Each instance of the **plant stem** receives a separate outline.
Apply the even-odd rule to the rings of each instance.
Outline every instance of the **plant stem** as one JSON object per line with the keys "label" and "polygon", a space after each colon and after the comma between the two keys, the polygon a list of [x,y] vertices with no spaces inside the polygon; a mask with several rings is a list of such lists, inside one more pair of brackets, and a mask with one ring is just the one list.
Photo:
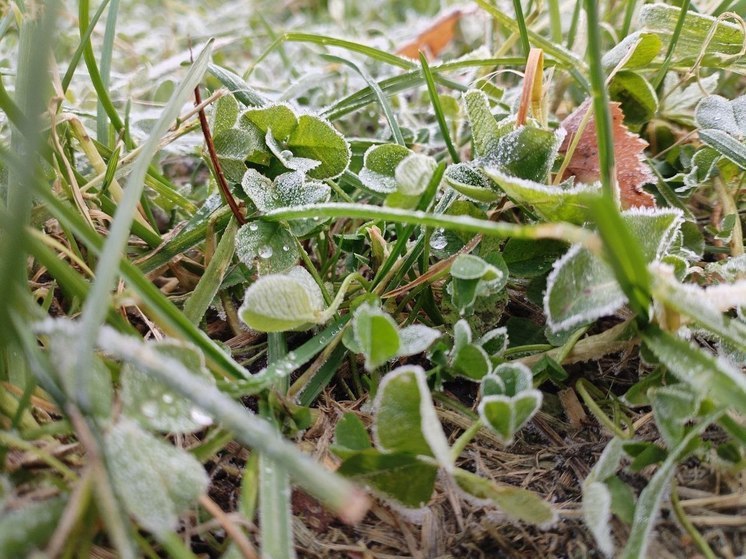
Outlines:
{"label": "plant stem", "polygon": [[451,455],[454,462],[461,454],[467,445],[472,441],[479,431],[484,425],[480,417],[468,429],[464,431],[454,443],[451,448]]}
{"label": "plant stem", "polygon": [[[201,127],[205,141],[207,146],[210,159],[220,191],[231,210],[239,225],[244,225],[246,220],[240,210],[236,201],[231,193],[218,159],[217,155],[204,108],[200,108],[198,114]],[[202,102],[199,85],[194,88],[195,106],[200,106]]]}

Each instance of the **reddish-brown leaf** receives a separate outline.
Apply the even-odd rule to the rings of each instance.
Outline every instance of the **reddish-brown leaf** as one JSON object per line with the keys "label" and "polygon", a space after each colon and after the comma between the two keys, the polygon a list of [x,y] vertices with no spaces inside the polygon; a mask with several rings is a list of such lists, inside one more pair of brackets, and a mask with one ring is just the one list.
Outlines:
{"label": "reddish-brown leaf", "polygon": [[400,47],[395,53],[416,60],[419,58],[419,51],[424,52],[428,59],[431,60],[438,56],[450,43],[453,39],[457,24],[464,12],[460,8],[446,12],[435,20],[422,32],[413,40]]}
{"label": "reddish-brown leaf", "polygon": [[[647,183],[655,182],[655,177],[643,157],[643,150],[649,145],[636,134],[630,132],[623,122],[624,116],[619,103],[611,102],[610,106],[613,122],[614,153],[616,164],[616,173],[620,191],[621,204],[624,209],[632,207],[655,207],[655,201],[653,196],[643,190],[642,186]],[[600,180],[600,168],[595,121],[592,115],[582,134],[563,176],[562,181],[573,175],[578,182],[591,183]],[[587,110],[592,110],[590,100],[586,100],[560,124],[567,131],[567,135],[560,149],[562,153],[566,152],[584,117]]]}

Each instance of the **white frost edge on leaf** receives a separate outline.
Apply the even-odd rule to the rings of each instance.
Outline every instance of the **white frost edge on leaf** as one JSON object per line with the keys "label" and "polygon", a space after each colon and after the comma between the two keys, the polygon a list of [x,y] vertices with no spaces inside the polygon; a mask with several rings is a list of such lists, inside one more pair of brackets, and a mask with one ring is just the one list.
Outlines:
{"label": "white frost edge on leaf", "polygon": [[476,343],[481,346],[491,341],[495,338],[499,336],[503,336],[503,342],[502,347],[493,355],[501,355],[507,348],[509,343],[509,339],[508,332],[506,327],[499,327],[491,330],[486,333],[478,339]]}
{"label": "white frost edge on leaf", "polygon": [[[433,454],[438,464],[451,474],[454,468],[454,459],[452,458],[448,442],[432,402],[432,397],[426,381],[424,369],[417,365],[405,365],[397,368],[385,375],[379,386],[375,399],[372,406],[372,411],[375,417],[380,412],[381,404],[387,385],[395,379],[410,373],[414,374],[420,398],[419,409],[421,420],[421,431]],[[377,422],[374,420],[371,432],[375,447],[379,449],[385,448],[381,443],[377,430]]]}
{"label": "white frost edge on leaf", "polygon": [[582,511],[584,521],[594,538],[599,548],[606,557],[614,556],[615,546],[612,539],[610,526],[611,516],[611,507],[612,497],[606,485],[601,482],[592,482],[583,485],[582,498]]}
{"label": "white frost edge on leaf", "polygon": [[575,244],[568,251],[568,252],[554,263],[552,270],[547,278],[546,287],[543,298],[543,305],[546,318],[546,323],[553,333],[560,332],[585,323],[588,321],[594,321],[604,316],[608,316],[614,313],[627,303],[627,298],[622,293],[621,296],[604,306],[595,308],[592,313],[574,315],[562,321],[557,322],[553,319],[549,310],[549,296],[551,289],[557,278],[563,266],[578,252],[583,249],[582,245]]}
{"label": "white frost edge on leaf", "polygon": [[653,262],[649,265],[649,269],[654,279],[661,283],[661,289],[672,288],[689,298],[694,306],[709,314],[722,313],[746,305],[746,280],[741,280],[731,283],[711,285],[703,288],[695,284],[681,283],[675,279],[673,267],[669,264]]}
{"label": "white frost edge on leaf", "polygon": [[[479,416],[486,426],[502,441],[505,446],[511,445],[514,441],[514,436],[539,410],[543,402],[543,393],[536,389],[530,389],[519,392],[515,396],[499,395],[484,396],[481,400],[477,409]],[[502,402],[506,404],[511,411],[508,426],[510,433],[507,439],[503,438],[502,434],[497,432],[487,418],[485,411],[486,406],[495,402]],[[533,396],[535,403],[534,408],[529,415],[521,425],[516,425],[515,405],[515,401],[527,396]]]}
{"label": "white frost edge on leaf", "polygon": [[[533,388],[533,373],[526,365],[520,362],[505,362],[507,363],[502,363],[495,368],[491,374],[498,377],[502,380],[503,378],[502,371],[517,371],[518,375],[515,382],[516,390],[515,396],[519,395],[522,392],[527,391]],[[504,380],[502,385],[506,386]]]}
{"label": "white frost edge on leaf", "polygon": [[410,356],[424,352],[434,341],[442,336],[441,332],[435,329],[420,324],[416,324],[403,328],[399,330],[400,344],[398,355],[400,357]]}
{"label": "white frost edge on leaf", "polygon": [[622,216],[637,216],[656,217],[666,215],[673,215],[674,218],[668,228],[664,231],[660,242],[656,252],[656,259],[661,259],[668,250],[675,239],[676,234],[680,228],[684,221],[683,212],[677,208],[659,208],[635,207],[622,212]]}

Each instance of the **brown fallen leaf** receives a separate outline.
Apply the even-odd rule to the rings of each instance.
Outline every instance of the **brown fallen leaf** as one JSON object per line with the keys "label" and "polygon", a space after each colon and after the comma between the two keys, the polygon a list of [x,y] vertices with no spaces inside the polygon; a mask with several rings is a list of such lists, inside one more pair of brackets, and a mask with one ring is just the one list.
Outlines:
{"label": "brown fallen leaf", "polygon": [[[642,189],[643,184],[656,182],[654,174],[643,159],[643,150],[648,146],[647,142],[628,130],[623,123],[624,116],[619,103],[611,101],[610,106],[613,122],[613,134],[617,181],[619,185],[622,208],[639,207],[655,207],[654,197]],[[600,168],[595,121],[591,115],[561,180],[574,176],[579,182],[590,183],[600,180]],[[587,110],[592,110],[590,100],[586,100],[560,124],[568,132],[560,149],[560,153],[566,153],[584,117]]]}
{"label": "brown fallen leaf", "polygon": [[436,58],[450,43],[453,39],[455,33],[456,25],[464,13],[461,9],[454,9],[443,14],[435,20],[422,32],[414,39],[397,49],[396,54],[417,60],[419,57],[419,51],[423,51],[429,60]]}

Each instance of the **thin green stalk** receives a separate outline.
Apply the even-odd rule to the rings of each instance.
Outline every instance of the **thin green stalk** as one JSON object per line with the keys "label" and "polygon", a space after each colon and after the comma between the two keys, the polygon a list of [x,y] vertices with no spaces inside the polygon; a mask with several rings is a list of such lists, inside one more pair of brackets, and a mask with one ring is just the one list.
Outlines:
{"label": "thin green stalk", "polygon": [[656,90],[660,89],[666,74],[671,64],[676,46],[685,22],[690,5],[690,0],[682,0],[680,8],[680,14],[676,26],[672,35],[670,41],[666,55],[662,64],[655,76],[651,81],[652,85]]}
{"label": "thin green stalk", "polygon": [[562,44],[562,19],[559,0],[548,0],[549,8],[549,13],[551,36],[554,43],[558,44]]}
{"label": "thin green stalk", "polygon": [[235,246],[235,236],[237,229],[236,220],[232,220],[224,232],[212,257],[197,285],[185,303],[183,311],[186,318],[196,326],[201,320],[218,291],[233,257]]}
{"label": "thin green stalk", "polygon": [[587,20],[589,65],[598,148],[600,177],[604,193],[607,199],[613,200],[616,207],[619,203],[619,194],[616,179],[612,123],[608,95],[605,84],[605,78],[601,61],[602,55],[600,33],[600,23],[598,15],[598,3],[593,0],[585,0]]}
{"label": "thin green stalk", "polygon": [[437,91],[435,81],[426,57],[420,51],[419,57],[423,75],[427,86],[428,92],[439,127],[450,156],[453,163],[459,163],[460,159],[457,151],[453,144]]}
{"label": "thin green stalk", "polygon": [[678,486],[675,479],[672,481],[671,494],[671,505],[677,519],[687,533],[692,539],[705,557],[708,559],[715,559],[717,557],[705,539],[690,520],[680,501]]}
{"label": "thin green stalk", "polygon": [[255,449],[282,464],[297,483],[327,506],[343,519],[353,521],[360,519],[368,506],[366,497],[348,481],[331,472],[298,451],[294,445],[282,439],[273,425],[251,413],[245,406],[193,374],[176,359],[168,358],[137,339],[119,335],[108,327],[103,327],[100,338],[108,353],[141,367],[176,393],[183,395],[229,430],[233,431],[238,441]]}
{"label": "thin green stalk", "polygon": [[627,440],[632,437],[634,433],[630,429],[627,431],[622,430],[616,423],[607,416],[593,398],[590,394],[586,385],[587,381],[584,379],[579,379],[575,385],[575,389],[581,397],[586,405],[600,423],[616,436],[623,440]]}
{"label": "thin green stalk", "polygon": [[384,94],[377,82],[373,79],[363,67],[357,65],[351,61],[344,58],[326,54],[321,57],[331,61],[346,65],[359,74],[372,90],[385,116],[390,128],[395,142],[400,145],[405,146],[406,144],[389,100]]}
{"label": "thin green stalk", "polygon": [[66,71],[61,81],[62,89],[62,93],[66,92],[77,68],[79,61],[89,44],[90,38],[95,27],[109,2],[109,0],[103,0],[93,17],[84,34],[82,35],[77,48],[73,55]]}
{"label": "thin green stalk", "polygon": [[[211,44],[208,43],[188,72],[186,77],[175,91],[149,136],[128,180],[124,195],[118,207],[96,269],[96,277],[89,295],[84,304],[81,319],[81,333],[76,351],[75,365],[67,373],[75,376],[76,395],[81,405],[86,409],[90,406],[89,379],[96,333],[104,321],[108,307],[107,303],[119,269],[119,265],[129,237],[131,225],[144,185],[144,181],[150,162],[157,150],[161,137],[173,123],[182,107],[205,72],[211,52]],[[81,0],[81,4],[88,2]]]}
{"label": "thin green stalk", "polygon": [[623,25],[620,34],[619,38],[620,40],[624,38],[629,34],[632,18],[634,14],[637,4],[638,0],[626,0],[626,4],[625,9]]}
{"label": "thin green stalk", "polygon": [[[103,86],[108,89],[110,82],[110,73],[117,18],[119,9],[119,0],[111,0],[110,8],[108,12],[100,62],[100,69]],[[108,145],[109,141],[109,131],[106,112],[100,101],[97,106],[97,140],[102,143]],[[90,30],[96,23],[92,23],[89,27]]]}
{"label": "thin green stalk", "polygon": [[530,50],[530,44],[528,35],[528,31],[525,20],[521,3],[521,0],[513,0],[513,4],[515,13],[515,19],[517,23],[520,35],[521,44],[524,57],[527,58]]}
{"label": "thin green stalk", "polygon": [[[89,21],[89,0],[80,0],[78,13],[81,42],[85,44],[83,51],[83,57],[87,67],[92,84],[97,94],[99,103],[104,109],[112,124],[118,133],[126,129],[124,123],[114,107],[95,60],[93,49],[90,41],[83,41],[87,30],[90,26]],[[131,145],[129,135],[125,133],[125,143]]]}
{"label": "thin green stalk", "polygon": [[280,221],[311,218],[315,216],[330,217],[343,217],[357,219],[382,220],[464,232],[480,233],[501,238],[542,239],[556,239],[571,243],[579,243],[595,253],[599,253],[601,247],[599,238],[591,231],[566,223],[547,223],[532,225],[523,225],[472,218],[468,216],[452,216],[393,208],[372,206],[361,204],[327,203],[307,207],[301,206],[284,208],[271,211],[263,215],[262,219],[273,221]]}
{"label": "thin green stalk", "polygon": [[470,427],[461,434],[451,447],[451,456],[454,462],[458,458],[469,443],[473,440],[484,425],[481,419],[477,419]]}
{"label": "thin green stalk", "polygon": [[[527,29],[526,34],[532,44],[543,49],[546,54],[553,57],[564,66],[568,68],[575,68],[581,71],[585,71],[587,67],[584,61],[571,51],[536,33]],[[512,31],[519,31],[519,24],[512,18],[498,9],[490,0],[477,0],[477,4],[494,18],[499,23]],[[581,77],[581,84],[585,89],[589,85]]]}

